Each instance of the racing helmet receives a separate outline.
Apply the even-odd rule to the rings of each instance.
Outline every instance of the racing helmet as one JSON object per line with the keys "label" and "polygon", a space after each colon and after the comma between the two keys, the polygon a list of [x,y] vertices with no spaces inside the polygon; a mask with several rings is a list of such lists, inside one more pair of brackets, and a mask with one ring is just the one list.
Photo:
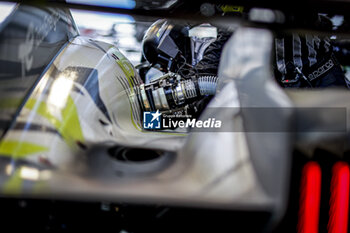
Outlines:
{"label": "racing helmet", "polygon": [[146,32],[142,41],[142,52],[145,59],[153,66],[158,65],[161,69],[165,71],[169,71],[173,65],[178,59],[180,55],[186,54],[189,42],[188,41],[188,33],[189,27],[183,24],[176,23],[175,24],[165,19],[159,19],[150,26]]}

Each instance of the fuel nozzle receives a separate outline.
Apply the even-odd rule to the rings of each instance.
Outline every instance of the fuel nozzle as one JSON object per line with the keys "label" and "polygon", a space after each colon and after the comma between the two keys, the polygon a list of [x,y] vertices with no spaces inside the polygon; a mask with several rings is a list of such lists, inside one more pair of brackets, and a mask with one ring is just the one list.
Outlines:
{"label": "fuel nozzle", "polygon": [[201,76],[197,78],[184,79],[184,78],[177,74],[170,72],[160,77],[152,80],[149,84],[144,84],[139,87],[140,92],[139,99],[143,106],[146,111],[167,110],[175,109],[193,101],[204,96],[210,95],[214,95],[216,91],[217,81],[217,76]]}

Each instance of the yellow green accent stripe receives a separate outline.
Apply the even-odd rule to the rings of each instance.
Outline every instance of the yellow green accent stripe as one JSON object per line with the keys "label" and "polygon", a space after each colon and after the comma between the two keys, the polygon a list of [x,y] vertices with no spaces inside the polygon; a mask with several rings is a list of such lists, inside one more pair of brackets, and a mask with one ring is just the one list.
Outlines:
{"label": "yellow green accent stripe", "polygon": [[66,106],[61,110],[62,116],[62,122],[51,114],[47,105],[45,102],[40,102],[33,99],[29,99],[25,106],[25,108],[35,111],[40,115],[49,121],[57,130],[67,142],[68,144],[72,145],[76,141],[85,142],[79,119],[77,109],[73,100],[69,95],[67,99]]}
{"label": "yellow green accent stripe", "polygon": [[68,139],[68,136],[73,139],[81,142],[85,142],[84,138],[79,119],[78,114],[78,112],[74,102],[72,98],[69,96],[67,100],[65,108],[62,111],[62,115],[63,119],[59,128],[59,131],[62,135]]}
{"label": "yellow green accent stripe", "polygon": [[244,7],[242,6],[225,5],[224,5],[223,5],[220,7],[221,9],[224,13],[233,12],[237,12],[242,13],[244,9]]}
{"label": "yellow green accent stripe", "polygon": [[6,156],[10,156],[16,158],[24,158],[27,156],[34,154],[48,151],[48,148],[42,146],[27,142],[15,141],[5,140],[1,142],[0,143],[0,154]]}
{"label": "yellow green accent stripe", "polygon": [[30,110],[36,111],[38,114],[45,118],[57,129],[60,127],[60,121],[51,114],[48,108],[46,103],[37,101],[35,99],[29,98],[24,107]]}

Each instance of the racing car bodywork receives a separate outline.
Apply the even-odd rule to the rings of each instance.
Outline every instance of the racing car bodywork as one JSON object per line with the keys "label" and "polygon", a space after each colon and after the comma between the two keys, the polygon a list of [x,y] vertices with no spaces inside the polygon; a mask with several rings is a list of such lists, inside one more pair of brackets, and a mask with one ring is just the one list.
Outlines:
{"label": "racing car bodywork", "polygon": [[[3,162],[3,192],[10,194],[20,193],[29,194],[34,192],[39,194],[68,195],[73,194],[87,196],[94,194],[111,197],[127,197],[151,198],[156,200],[165,199],[195,203],[219,204],[228,207],[237,205],[276,208],[275,197],[283,198],[284,182],[288,170],[285,166],[288,156],[283,154],[288,143],[279,136],[281,149],[279,157],[279,176],[271,176],[263,170],[264,178],[257,178],[256,170],[248,153],[247,142],[243,132],[230,132],[230,128],[225,128],[225,132],[190,133],[147,131],[142,129],[142,114],[135,92],[135,87],[142,82],[132,64],[112,45],[79,36],[75,36],[68,40],[59,50],[37,79],[33,88],[24,99],[17,99],[22,102],[15,119],[4,133],[0,146]],[[272,37],[270,33],[264,30],[242,29],[237,34],[247,34],[253,40],[255,32],[264,36],[264,40],[240,42],[245,46],[258,46],[264,49],[255,56],[257,68],[264,67],[265,59]],[[223,86],[211,107],[240,107],[233,78],[228,75]],[[34,26],[32,43],[37,46],[27,55],[35,54],[39,43],[36,26]],[[19,5],[13,16],[23,11],[34,11],[30,7]],[[266,104],[280,105],[266,96]],[[272,185],[266,181],[275,178],[282,179]],[[230,123],[232,116],[227,117],[226,127],[235,127]],[[32,41],[27,40],[17,47],[23,48]],[[236,116],[232,121],[240,121],[239,113],[231,112]],[[265,161],[270,155],[262,150],[258,154],[264,154]],[[228,44],[228,48],[232,47],[233,41],[240,40],[238,36]],[[12,114],[15,106],[5,106]],[[16,96],[13,101],[3,100],[6,104],[16,102]],[[124,161],[120,158],[118,152],[127,157]],[[142,158],[147,152],[151,154],[149,158]],[[16,92],[9,90],[14,97]],[[34,9],[41,12],[46,9]],[[26,36],[32,32],[27,30]]]}
{"label": "racing car bodywork", "polygon": [[[290,129],[293,115],[292,107],[331,107],[346,108],[349,104],[345,101],[350,95],[346,90],[323,90],[323,95],[328,95],[328,103],[319,102],[319,91],[284,91],[273,79],[274,75],[270,67],[274,38],[272,32],[266,29],[239,26],[224,48],[220,64],[218,86],[215,96],[201,115],[201,120],[213,117],[222,120],[222,130],[205,132],[171,130],[161,131],[143,130],[143,113],[138,97],[138,87],[142,82],[137,71],[124,55],[113,45],[80,36],[69,11],[59,8],[18,5],[12,13],[1,25],[0,38],[0,65],[1,69],[0,88],[0,131],[2,135],[0,143],[0,178],[1,194],[5,196],[38,197],[117,201],[122,200],[143,203],[164,203],[191,206],[200,206],[241,210],[267,211],[272,213],[274,223],[281,218],[287,205],[293,148],[297,143],[303,151],[308,151],[311,147],[332,141],[343,142],[347,131],[346,127],[331,133],[297,132]],[[269,121],[253,111],[243,111],[251,108],[289,109],[274,112],[273,124],[278,121],[279,129],[270,131],[259,128],[262,122]],[[319,126],[328,120],[319,119]]]}

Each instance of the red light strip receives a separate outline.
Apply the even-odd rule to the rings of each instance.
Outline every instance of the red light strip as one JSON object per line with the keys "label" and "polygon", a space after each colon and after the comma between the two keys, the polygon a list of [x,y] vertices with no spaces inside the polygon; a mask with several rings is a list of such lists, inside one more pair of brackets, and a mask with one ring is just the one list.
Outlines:
{"label": "red light strip", "polygon": [[333,167],[332,172],[331,189],[330,208],[329,212],[328,233],[347,233],[348,223],[349,199],[350,172],[349,165],[344,162],[337,162]]}
{"label": "red light strip", "polygon": [[321,169],[318,163],[314,162],[308,162],[304,167],[302,173],[301,187],[299,216],[298,225],[298,233],[318,233],[319,219],[320,206],[321,186]]}

